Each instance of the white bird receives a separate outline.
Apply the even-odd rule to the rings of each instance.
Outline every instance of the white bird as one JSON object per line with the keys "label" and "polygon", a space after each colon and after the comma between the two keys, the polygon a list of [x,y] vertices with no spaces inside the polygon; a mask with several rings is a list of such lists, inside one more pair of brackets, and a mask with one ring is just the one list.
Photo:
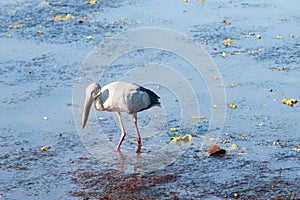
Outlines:
{"label": "white bird", "polygon": [[86,98],[84,106],[82,121],[82,128],[84,128],[86,124],[91,106],[94,101],[95,110],[104,111],[115,112],[117,113],[121,129],[121,136],[116,149],[118,151],[120,151],[120,147],[126,135],[121,115],[121,112],[125,112],[129,114],[133,121],[136,133],[136,140],[138,145],[137,152],[139,154],[141,147],[141,140],[137,124],[137,112],[143,111],[143,110],[151,108],[153,106],[161,106],[159,101],[160,97],[152,91],[141,86],[136,84],[125,82],[113,82],[101,88],[98,83],[91,83],[86,89]]}

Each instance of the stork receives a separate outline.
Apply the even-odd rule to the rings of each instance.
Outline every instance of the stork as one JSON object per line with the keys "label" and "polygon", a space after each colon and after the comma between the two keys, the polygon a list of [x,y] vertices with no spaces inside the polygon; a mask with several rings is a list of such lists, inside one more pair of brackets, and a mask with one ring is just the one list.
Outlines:
{"label": "stork", "polygon": [[139,112],[150,108],[154,106],[161,106],[159,101],[160,97],[152,91],[141,86],[133,83],[123,82],[113,82],[101,88],[98,83],[91,83],[86,89],[86,97],[83,111],[82,124],[82,128],[84,128],[86,124],[91,106],[94,102],[95,109],[101,111],[116,112],[119,120],[121,130],[121,134],[116,150],[120,152],[120,147],[126,135],[122,119],[121,112],[125,112],[129,114],[134,124],[136,135],[136,139],[138,146],[137,153],[140,153],[141,147],[141,140],[139,131],[137,123],[137,112]]}

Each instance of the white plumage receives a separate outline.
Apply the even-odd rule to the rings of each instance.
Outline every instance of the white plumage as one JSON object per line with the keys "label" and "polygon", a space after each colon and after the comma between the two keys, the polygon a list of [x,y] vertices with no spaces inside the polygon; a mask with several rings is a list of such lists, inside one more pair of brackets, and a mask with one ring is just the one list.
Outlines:
{"label": "white plumage", "polygon": [[86,124],[91,106],[93,102],[97,110],[102,111],[116,112],[118,116],[121,128],[121,136],[117,147],[118,152],[126,134],[122,120],[121,112],[125,112],[129,114],[133,120],[136,132],[137,138],[138,147],[137,152],[140,152],[141,146],[141,141],[139,132],[137,124],[137,112],[147,109],[151,108],[153,106],[160,106],[159,97],[152,91],[136,84],[124,82],[113,82],[101,88],[99,84],[93,83],[89,85],[86,89],[86,99],[84,107],[82,122],[82,128],[84,128]]}

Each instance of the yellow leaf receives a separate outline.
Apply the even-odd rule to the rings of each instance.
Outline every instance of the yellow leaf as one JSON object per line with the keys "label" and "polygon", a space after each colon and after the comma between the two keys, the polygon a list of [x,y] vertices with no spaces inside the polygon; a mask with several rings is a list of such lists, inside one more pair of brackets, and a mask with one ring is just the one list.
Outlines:
{"label": "yellow leaf", "polygon": [[46,151],[50,149],[52,147],[48,146],[43,146],[42,148],[41,146],[41,151]]}
{"label": "yellow leaf", "polygon": [[192,116],[193,119],[205,119],[205,116],[200,116],[202,115],[198,116]]}
{"label": "yellow leaf", "polygon": [[237,144],[232,144],[231,147],[231,149],[237,149],[238,148]]}
{"label": "yellow leaf", "polygon": [[49,5],[49,2],[43,1],[39,3],[42,5]]}
{"label": "yellow leaf", "polygon": [[172,127],[168,129],[171,131],[176,131],[177,129],[178,128]]}
{"label": "yellow leaf", "polygon": [[94,39],[94,36],[86,36],[86,39]]}
{"label": "yellow leaf", "polygon": [[228,108],[235,109],[238,107],[234,104],[229,104],[228,106],[230,107]]}
{"label": "yellow leaf", "polygon": [[284,99],[283,98],[282,103],[292,107],[293,105],[297,103],[297,99],[291,98],[293,99]]}
{"label": "yellow leaf", "polygon": [[278,36],[277,34],[276,39],[283,39],[283,36],[279,35]]}
{"label": "yellow leaf", "polygon": [[228,47],[229,46],[230,46],[233,41],[231,38],[227,38],[229,39],[223,40],[223,44]]}
{"label": "yellow leaf", "polygon": [[86,3],[91,4],[95,4],[99,1],[97,0],[90,0]]}

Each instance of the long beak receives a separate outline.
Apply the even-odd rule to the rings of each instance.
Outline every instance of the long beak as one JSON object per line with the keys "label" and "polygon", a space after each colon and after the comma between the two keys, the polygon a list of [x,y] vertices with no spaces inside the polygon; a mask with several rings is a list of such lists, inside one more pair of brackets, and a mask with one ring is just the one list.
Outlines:
{"label": "long beak", "polygon": [[90,110],[91,106],[93,102],[93,98],[92,98],[88,96],[87,96],[85,101],[83,113],[82,122],[82,128],[84,128],[86,124]]}

